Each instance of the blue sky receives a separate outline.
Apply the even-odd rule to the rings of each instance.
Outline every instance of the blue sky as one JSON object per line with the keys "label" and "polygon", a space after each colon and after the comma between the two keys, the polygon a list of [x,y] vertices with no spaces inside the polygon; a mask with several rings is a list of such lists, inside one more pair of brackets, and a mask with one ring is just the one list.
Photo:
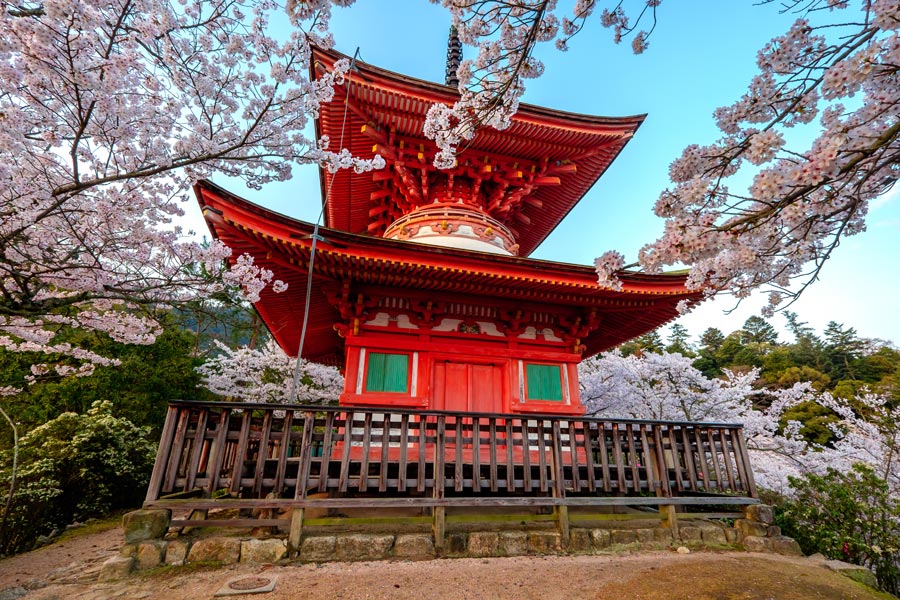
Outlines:
{"label": "blue sky", "polygon": [[[658,24],[645,54],[633,56],[629,43],[614,45],[611,32],[601,28],[595,17],[571,43],[566,54],[548,46],[537,51],[547,70],[542,78],[530,81],[524,101],[566,111],[613,116],[648,113],[646,121],[605,175],[532,257],[587,265],[606,250],[618,250],[632,263],[642,245],[654,240],[662,230],[662,221],[652,214],[652,205],[668,183],[668,165],[688,143],[708,143],[719,137],[711,116],[714,109],[740,98],[755,70],[755,55],[767,40],[786,31],[797,15],[778,13],[778,3],[760,6],[750,0],[669,2],[661,4]],[[868,231],[844,241],[828,263],[820,277],[791,308],[820,333],[830,319],[856,328],[860,335],[900,341],[900,319],[897,315],[895,260],[900,254],[900,185],[870,207]],[[337,49],[351,55],[358,46],[363,61],[404,74],[433,81],[443,81],[449,16],[439,7],[422,0],[359,0],[351,9],[335,9],[332,25]],[[242,190],[239,182],[216,180],[257,203],[310,222],[317,218],[321,203],[316,167],[303,167],[287,183],[268,186],[262,191]],[[753,297],[729,315],[735,301],[726,297],[709,302],[679,320],[696,339],[710,325],[727,333],[736,329],[765,302]],[[781,329],[785,318],[777,314],[770,321]]]}

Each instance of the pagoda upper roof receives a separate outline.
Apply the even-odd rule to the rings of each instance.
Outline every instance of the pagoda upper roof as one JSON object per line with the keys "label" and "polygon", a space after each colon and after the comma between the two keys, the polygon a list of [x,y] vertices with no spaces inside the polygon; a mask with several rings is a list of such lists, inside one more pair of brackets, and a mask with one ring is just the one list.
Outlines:
{"label": "pagoda upper roof", "polygon": [[[457,249],[361,235],[320,227],[316,249],[307,335],[303,353],[304,358],[329,364],[342,364],[343,358],[341,341],[333,326],[343,318],[327,297],[336,284],[344,281],[391,290],[414,290],[438,299],[443,295],[464,294],[486,303],[515,307],[558,305],[583,308],[593,312],[601,323],[582,339],[587,356],[603,351],[651,330],[677,316],[676,304],[683,299],[698,300],[702,294],[684,289],[685,275],[620,272],[621,292],[600,288],[591,267]],[[314,226],[258,206],[204,180],[194,188],[213,236],[233,249],[233,258],[246,252],[254,257],[258,266],[273,270],[275,277],[289,284],[288,291],[277,294],[267,287],[255,306],[280,346],[289,354],[296,355],[302,325]]]}
{"label": "pagoda upper roof", "polygon": [[[643,121],[646,115],[619,117],[588,116],[522,104],[508,129],[479,128],[473,140],[459,150],[457,166],[450,170],[460,179],[476,180],[482,196],[487,196],[481,178],[493,187],[493,206],[483,199],[481,208],[508,226],[516,236],[521,257],[531,254],[603,174]],[[321,171],[322,196],[325,203],[325,223],[328,227],[356,234],[380,234],[394,217],[387,213],[386,199],[414,205],[432,201],[436,179],[447,178],[447,171],[438,172],[432,164],[437,147],[422,134],[426,113],[434,102],[452,105],[460,98],[456,88],[412,78],[357,61],[350,74],[351,86],[336,86],[334,100],[322,106],[316,123],[318,135],[329,135],[332,150],[348,149],[355,157],[372,158],[377,151],[389,162],[385,170],[359,174],[346,169],[333,174]],[[332,70],[336,60],[350,58],[333,51],[313,49],[312,74],[317,75]],[[447,198],[453,194],[451,178]]]}

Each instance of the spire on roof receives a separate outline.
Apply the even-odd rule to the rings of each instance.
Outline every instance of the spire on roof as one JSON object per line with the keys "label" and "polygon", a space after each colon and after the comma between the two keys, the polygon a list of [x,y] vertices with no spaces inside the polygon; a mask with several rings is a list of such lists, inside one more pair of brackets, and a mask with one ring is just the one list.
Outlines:
{"label": "spire on roof", "polygon": [[457,70],[462,60],[462,44],[458,36],[457,28],[451,24],[449,36],[447,55],[445,81],[445,85],[457,88],[459,84],[457,74]]}

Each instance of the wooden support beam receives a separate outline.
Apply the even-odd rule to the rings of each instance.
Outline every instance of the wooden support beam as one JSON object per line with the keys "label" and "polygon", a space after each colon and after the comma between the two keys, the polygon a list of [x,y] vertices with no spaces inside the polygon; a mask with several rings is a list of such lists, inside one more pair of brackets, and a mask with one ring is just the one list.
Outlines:
{"label": "wooden support beam", "polygon": [[389,205],[383,205],[370,209],[367,214],[371,217],[377,216],[385,212],[389,209]]}
{"label": "wooden support beam", "polygon": [[[437,417],[435,434],[433,499],[437,502],[443,501],[445,497],[445,452],[446,418],[442,415]],[[446,537],[445,512],[444,506],[435,506],[433,510],[433,526],[434,546],[439,553],[444,549]]]}
{"label": "wooden support beam", "polygon": [[374,123],[370,122],[360,127],[360,132],[367,137],[380,144],[387,144],[388,140],[384,133],[380,131]]}
{"label": "wooden support beam", "polygon": [[387,227],[390,223],[386,220],[382,218],[374,221],[370,223],[367,227],[367,231],[370,233],[374,233],[383,227]]}
{"label": "wooden support beam", "polygon": [[384,158],[388,160],[398,160],[398,155],[395,149],[391,147],[384,144],[377,144],[373,144],[372,149],[373,154],[380,154]]}
{"label": "wooden support beam", "polygon": [[672,530],[673,538],[677,540],[679,536],[678,523],[676,506],[671,504],[664,505],[660,505],[659,510],[661,521],[661,526]]}
{"label": "wooden support beam", "polygon": [[305,509],[300,508],[291,510],[291,519],[288,540],[288,550],[291,556],[296,558],[299,555],[301,543]]}
{"label": "wooden support beam", "polygon": [[[552,497],[565,500],[566,492],[565,472],[562,457],[562,452],[561,448],[562,440],[559,420],[553,420],[551,434],[552,445],[551,450],[551,465],[554,481],[554,485],[552,489]],[[563,548],[568,547],[570,539],[570,527],[568,511],[568,506],[561,504],[554,507],[554,513],[557,518],[557,524],[560,534]]]}
{"label": "wooden support beam", "polygon": [[536,185],[561,185],[561,179],[557,176],[538,176],[533,179],[533,183]]}
{"label": "wooden support beam", "polygon": [[433,531],[434,543],[435,548],[440,552],[445,547],[446,533],[446,508],[438,506],[433,508],[432,527]]}
{"label": "wooden support beam", "polygon": [[546,172],[549,175],[558,175],[575,174],[577,171],[577,164],[570,162],[565,164],[552,165],[548,166]]}

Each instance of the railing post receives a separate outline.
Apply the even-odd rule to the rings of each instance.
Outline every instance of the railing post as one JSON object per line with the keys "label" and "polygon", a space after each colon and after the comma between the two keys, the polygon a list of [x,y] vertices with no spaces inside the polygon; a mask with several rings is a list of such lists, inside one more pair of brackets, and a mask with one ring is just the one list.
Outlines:
{"label": "railing post", "polygon": [[554,506],[554,512],[557,519],[557,524],[561,537],[561,541],[564,548],[569,545],[570,531],[570,527],[568,515],[568,506],[564,503],[566,498],[564,466],[562,460],[560,426],[559,420],[555,419],[552,422],[552,450],[551,454],[552,468],[554,479],[554,485],[552,489],[552,496],[564,502]]}
{"label": "railing post", "polygon": [[746,477],[746,491],[751,498],[759,498],[752,469],[747,449],[742,427],[737,430],[736,434],[742,462],[744,466],[744,470]]}
{"label": "railing post", "polygon": [[[435,500],[444,500],[445,475],[444,471],[445,457],[445,415],[438,415],[436,424],[433,478],[433,496]],[[434,506],[433,511],[433,525],[434,547],[440,552],[445,546],[446,529],[445,516],[446,510],[444,506]],[[460,427],[459,420],[455,426]]]}
{"label": "railing post", "polygon": [[676,506],[671,504],[660,504],[659,509],[660,516],[662,523],[662,527],[671,529],[674,538],[677,539],[679,535],[679,530],[677,517]]}
{"label": "railing post", "polygon": [[[307,496],[308,481],[310,469],[312,440],[314,428],[314,422],[315,412],[306,412],[305,416],[301,447],[300,461],[295,492],[295,500],[305,500]],[[302,506],[291,511],[291,521],[288,540],[288,549],[291,555],[296,557],[300,550],[305,510]]]}
{"label": "railing post", "polygon": [[179,409],[171,404],[167,408],[167,413],[159,444],[155,461],[145,500],[146,502],[153,501],[159,498],[160,490],[172,447],[176,426],[179,420]]}
{"label": "railing post", "polygon": [[[660,481],[661,487],[657,487],[657,497],[670,498],[672,495],[672,491],[668,473],[668,466],[660,424],[656,423],[652,425],[657,467],[657,471]],[[662,522],[662,526],[672,530],[673,539],[678,539],[679,534],[676,507],[674,504],[659,504],[660,515]]]}

